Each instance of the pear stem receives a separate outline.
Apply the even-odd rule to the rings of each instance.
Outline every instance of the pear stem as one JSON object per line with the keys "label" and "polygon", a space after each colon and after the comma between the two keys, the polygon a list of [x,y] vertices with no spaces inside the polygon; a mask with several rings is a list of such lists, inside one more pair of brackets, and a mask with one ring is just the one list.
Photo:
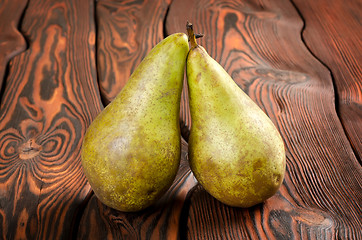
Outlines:
{"label": "pear stem", "polygon": [[198,45],[196,39],[197,38],[203,37],[205,35],[201,34],[195,34],[194,32],[192,23],[188,22],[187,23],[186,25],[188,37],[191,44],[192,49],[193,48],[196,48]]}

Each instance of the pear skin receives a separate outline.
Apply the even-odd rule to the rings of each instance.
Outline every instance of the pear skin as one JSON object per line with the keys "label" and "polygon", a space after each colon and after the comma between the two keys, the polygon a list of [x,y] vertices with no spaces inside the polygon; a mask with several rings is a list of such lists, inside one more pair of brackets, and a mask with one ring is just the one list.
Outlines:
{"label": "pear skin", "polygon": [[269,118],[253,101],[249,96],[240,89],[223,67],[210,56],[202,46],[197,45],[191,24],[188,24],[188,32],[191,45],[186,64],[190,111],[192,119],[189,140],[189,155],[190,167],[196,178],[208,193],[225,204],[236,207],[249,207],[262,202],[276,193],[283,181],[286,165],[284,143],[277,129]]}
{"label": "pear skin", "polygon": [[96,117],[89,127],[84,138],[81,153],[83,170],[95,194],[101,202],[115,209],[126,212],[140,211],[155,203],[170,187],[176,175],[180,161],[181,150],[179,120],[180,102],[186,58],[189,48],[187,35],[183,33],[177,33],[167,37],[155,46],[147,55],[135,70],[124,87],[111,103]]}

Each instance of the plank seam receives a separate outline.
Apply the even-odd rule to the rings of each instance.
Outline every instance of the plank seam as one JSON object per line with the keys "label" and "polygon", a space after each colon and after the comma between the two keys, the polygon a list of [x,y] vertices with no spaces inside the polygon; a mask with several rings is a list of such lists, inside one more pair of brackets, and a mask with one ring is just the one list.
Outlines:
{"label": "plank seam", "polygon": [[28,8],[29,4],[29,1],[27,1],[25,6],[20,16],[19,20],[17,24],[17,29],[23,38],[23,39],[25,42],[25,49],[22,51],[16,54],[8,60],[8,61],[5,67],[4,72],[3,78],[4,79],[0,80],[1,85],[0,86],[0,105],[1,105],[3,101],[2,97],[3,98],[6,87],[6,83],[7,83],[6,79],[8,78],[9,74],[9,68],[11,60],[15,57],[26,51],[29,47],[29,40],[23,32],[22,33],[21,26],[23,25],[24,17]]}
{"label": "plank seam", "polygon": [[303,25],[300,34],[301,40],[303,43],[305,47],[311,55],[327,69],[329,73],[332,82],[334,97],[334,101],[335,111],[342,128],[345,136],[349,143],[349,145],[352,150],[355,157],[359,163],[361,165],[362,165],[362,161],[357,153],[357,151],[353,146],[351,142],[345,127],[342,120],[341,119],[339,100],[340,98],[337,89],[335,78],[331,69],[328,65],[321,60],[308,46],[303,36],[306,27],[306,23],[305,19],[295,3],[294,0],[290,0],[291,3],[295,9],[301,19],[303,23]]}

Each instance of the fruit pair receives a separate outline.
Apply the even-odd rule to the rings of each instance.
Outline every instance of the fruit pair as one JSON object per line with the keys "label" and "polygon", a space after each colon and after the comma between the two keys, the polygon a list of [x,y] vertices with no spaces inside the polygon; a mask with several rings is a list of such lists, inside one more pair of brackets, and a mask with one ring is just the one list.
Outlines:
{"label": "fruit pair", "polygon": [[[180,101],[185,63],[189,92],[189,100],[192,123],[189,140],[189,157],[191,170],[205,190],[217,199],[226,204],[239,207],[248,207],[264,201],[277,191],[283,180],[285,168],[285,155],[283,142],[276,128],[267,116],[235,83],[227,73],[201,46],[197,45],[191,24],[187,24],[188,38],[183,32],[170,35],[154,47],[136,69],[125,86],[112,102],[100,113],[88,128],[82,145],[82,163],[85,174],[96,195],[104,204],[121,211],[139,211],[155,203],[170,187],[176,175],[180,161],[180,140],[179,117]],[[192,43],[189,50],[188,39]]]}

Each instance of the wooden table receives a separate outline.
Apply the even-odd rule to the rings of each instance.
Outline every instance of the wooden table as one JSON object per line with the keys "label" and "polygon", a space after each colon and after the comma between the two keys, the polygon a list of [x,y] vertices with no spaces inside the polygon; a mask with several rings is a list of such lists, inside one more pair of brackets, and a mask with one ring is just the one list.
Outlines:
{"label": "wooden table", "polygon": [[[362,51],[361,2],[357,0],[274,0],[220,1],[151,0],[147,1],[83,0],[0,0],[0,72],[1,94],[0,119],[0,239],[240,239],[362,239],[362,181],[361,154],[362,118],[361,55]],[[119,92],[136,66],[153,46],[167,35],[177,32],[186,32],[185,26],[187,19],[194,24],[195,31],[206,34],[199,42],[227,71],[237,83],[270,117],[282,135],[286,145],[287,171],[283,184],[277,194],[262,204],[246,209],[241,209],[225,206],[207,194],[195,180],[187,163],[187,141],[190,123],[186,91],[183,95],[181,112],[183,144],[182,160],[179,172],[173,186],[156,206],[137,213],[123,213],[107,207],[96,198],[82,171],[80,156],[81,143],[87,128],[95,117]]]}

